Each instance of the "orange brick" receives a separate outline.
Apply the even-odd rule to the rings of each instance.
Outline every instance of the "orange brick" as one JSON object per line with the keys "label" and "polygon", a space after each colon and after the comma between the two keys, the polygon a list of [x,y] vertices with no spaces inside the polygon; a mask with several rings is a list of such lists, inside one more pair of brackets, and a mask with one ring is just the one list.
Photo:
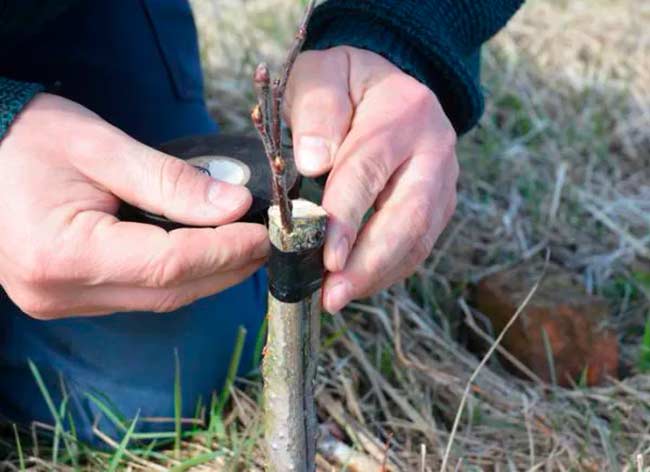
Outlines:
{"label": "orange brick", "polygon": [[[618,341],[615,333],[603,326],[609,315],[609,307],[606,301],[600,297],[588,295],[580,284],[576,282],[570,274],[556,267],[551,267],[534,296],[518,320],[504,338],[503,347],[520,360],[541,378],[548,382],[552,379],[543,333],[546,332],[553,357],[556,378],[559,385],[570,386],[572,381],[577,382],[586,368],[587,383],[592,386],[602,384],[608,376],[617,377],[619,353]],[[539,271],[526,266],[522,266],[490,276],[480,282],[476,295],[476,307],[492,321],[495,333],[500,333],[522,303],[538,277]]]}

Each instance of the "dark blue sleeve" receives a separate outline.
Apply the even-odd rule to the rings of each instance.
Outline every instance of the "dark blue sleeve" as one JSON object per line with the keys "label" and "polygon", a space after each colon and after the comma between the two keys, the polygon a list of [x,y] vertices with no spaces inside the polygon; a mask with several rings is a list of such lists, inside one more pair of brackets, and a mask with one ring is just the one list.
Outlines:
{"label": "dark blue sleeve", "polygon": [[336,46],[345,45],[366,49],[380,54],[431,88],[436,94],[457,131],[462,134],[472,128],[478,121],[484,110],[484,101],[480,80],[480,52],[482,44],[502,28],[518,9],[525,0],[329,0],[317,9],[309,26],[309,33],[306,49],[325,49]]}
{"label": "dark blue sleeve", "polygon": [[[17,47],[21,39],[28,37],[36,32],[46,23],[56,17],[77,0],[0,0],[0,61],[3,61],[3,53],[7,53],[13,47]],[[40,84],[15,81],[7,78],[0,77],[0,141],[5,136],[11,123],[17,115],[35,95],[44,89]],[[24,52],[29,55],[29,50]]]}
{"label": "dark blue sleeve", "polygon": [[53,19],[68,8],[78,0],[0,0],[0,47],[6,48],[14,44],[19,39],[30,35],[36,32],[47,22]]}
{"label": "dark blue sleeve", "polygon": [[44,89],[40,84],[19,82],[0,77],[0,142],[7,132],[11,123],[20,112],[35,95]]}

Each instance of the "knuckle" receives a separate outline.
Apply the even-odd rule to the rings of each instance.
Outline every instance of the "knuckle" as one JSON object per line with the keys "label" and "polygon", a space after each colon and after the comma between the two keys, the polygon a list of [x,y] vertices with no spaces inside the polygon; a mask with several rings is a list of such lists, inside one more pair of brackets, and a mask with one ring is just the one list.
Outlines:
{"label": "knuckle", "polygon": [[168,288],[179,284],[183,279],[189,268],[184,259],[179,257],[168,256],[166,257],[160,257],[154,265],[150,278],[150,288]]}
{"label": "knuckle", "polygon": [[[375,277],[379,274],[385,273],[386,267],[388,263],[385,253],[382,253],[378,251],[369,254],[366,262],[364,267],[365,273]],[[362,290],[365,287],[357,287]],[[368,281],[364,282],[367,283]]]}
{"label": "knuckle", "polygon": [[458,137],[453,127],[449,124],[448,126],[446,125],[439,135],[438,141],[442,150],[448,155],[453,156],[453,160],[457,163],[455,164],[458,165],[456,157],[456,149]]}
{"label": "knuckle", "polygon": [[386,257],[382,254],[378,254],[379,251],[374,251],[369,253],[361,260],[359,268],[357,272],[357,282],[353,284],[354,291],[351,291],[356,294],[363,292],[365,287],[370,284],[373,280],[381,274],[385,273],[385,269],[387,264]]}
{"label": "knuckle", "polygon": [[342,94],[340,90],[332,88],[317,88],[305,92],[300,104],[302,110],[312,110],[317,109],[324,112],[324,116],[337,117],[347,117],[351,112],[352,108],[347,95]]}
{"label": "knuckle", "polygon": [[372,204],[383,189],[388,179],[389,170],[384,158],[381,156],[376,155],[374,156],[367,156],[358,160],[355,174],[358,186],[357,190],[362,191],[369,204]]}
{"label": "knuckle", "polygon": [[252,259],[253,255],[255,252],[254,246],[244,238],[239,238],[223,250],[218,252],[215,256],[214,267],[223,270],[232,266],[236,262],[240,264],[243,264]]}
{"label": "knuckle", "polygon": [[40,286],[48,283],[50,277],[49,271],[46,267],[41,258],[37,256],[30,256],[23,269],[20,275],[23,282],[29,286]]}
{"label": "knuckle", "polygon": [[410,99],[419,116],[428,117],[429,120],[432,117],[437,117],[432,120],[438,124],[437,141],[441,149],[448,155],[454,154],[458,140],[458,136],[453,126],[447,117],[438,99],[433,91],[423,84],[416,80],[408,78],[414,82],[410,88],[411,92]]}
{"label": "knuckle", "polygon": [[434,235],[432,230],[433,214],[432,203],[426,199],[418,199],[412,206],[410,220],[410,245],[412,248],[412,258],[418,263],[427,258],[432,251],[435,241]]}
{"label": "knuckle", "polygon": [[431,89],[418,81],[416,81],[416,84],[413,89],[420,101],[425,104],[433,104],[436,100],[435,95]]}
{"label": "knuckle", "polygon": [[312,72],[320,72],[319,77],[326,73],[331,73],[333,71],[347,70],[347,57],[346,48],[342,46],[338,46],[327,50],[313,50],[302,52],[299,57],[296,71],[305,68]]}
{"label": "knuckle", "polygon": [[409,77],[411,82],[408,86],[411,92],[412,99],[416,106],[423,112],[429,113],[437,107],[438,101],[434,93],[430,88],[416,80]]}
{"label": "knuckle", "polygon": [[39,287],[58,282],[64,282],[68,279],[70,263],[65,253],[52,246],[46,245],[35,245],[25,254],[21,280],[29,286]]}
{"label": "knuckle", "polygon": [[171,200],[180,193],[183,182],[191,176],[195,175],[194,169],[181,160],[170,157],[163,157],[160,165],[159,178],[160,193],[165,200]]}
{"label": "knuckle", "polygon": [[410,223],[414,237],[418,239],[425,237],[430,230],[433,218],[433,204],[428,198],[417,198],[414,202],[410,211]]}
{"label": "knuckle", "polygon": [[296,63],[293,70],[296,71],[300,71],[303,66],[309,68],[316,64],[318,64],[328,57],[325,51],[317,50],[308,50],[300,53],[296,59]]}

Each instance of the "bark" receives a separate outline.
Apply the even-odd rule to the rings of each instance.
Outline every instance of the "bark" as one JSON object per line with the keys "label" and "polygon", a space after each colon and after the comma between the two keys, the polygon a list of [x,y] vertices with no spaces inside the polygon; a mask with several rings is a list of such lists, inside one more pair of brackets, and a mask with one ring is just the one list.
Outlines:
{"label": "bark", "polygon": [[[316,443],[318,434],[318,426],[314,398],[314,388],[317,365],[320,333],[321,290],[297,303],[283,303],[269,293],[268,324],[268,336],[263,365],[264,387],[264,425],[268,464],[268,470],[276,472],[311,472],[315,470]],[[327,216],[323,208],[304,200],[295,200],[292,206],[293,231],[289,233],[283,228],[279,206],[272,207],[269,212],[269,233],[272,244],[282,252],[295,252],[322,247],[325,235]]]}

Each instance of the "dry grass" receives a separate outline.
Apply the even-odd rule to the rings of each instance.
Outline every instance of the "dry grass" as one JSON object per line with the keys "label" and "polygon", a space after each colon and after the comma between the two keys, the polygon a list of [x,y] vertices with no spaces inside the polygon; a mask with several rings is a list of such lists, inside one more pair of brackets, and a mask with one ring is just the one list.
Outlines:
{"label": "dry grass", "polygon": [[[612,303],[612,324],[618,328],[623,345],[624,371],[634,374],[647,301],[650,246],[650,172],[650,6],[641,2],[577,0],[569,2],[532,0],[485,52],[485,75],[489,104],[482,126],[464,139],[459,150],[464,170],[458,214],[429,262],[409,281],[367,303],[355,305],[329,324],[330,333],[336,333],[325,352],[321,380],[324,393],[323,415],[331,418],[332,401],[346,411],[344,428],[364,430],[376,438],[374,456],[389,437],[391,453],[405,469],[437,469],[449,439],[449,432],[466,385],[479,360],[465,349],[461,334],[473,328],[466,287],[488,273],[525,261],[537,265],[548,247],[553,261],[573,271],[591,292],[605,294]],[[602,389],[561,390],[515,379],[493,362],[483,369],[472,386],[461,426],[452,449],[452,463],[485,468],[615,469],[636,463],[636,455],[650,451],[649,380],[640,374]],[[264,19],[277,17],[289,1],[246,1],[246,17],[234,28],[229,12],[240,7],[240,2],[223,0],[220,25],[252,40],[227,38],[228,43],[205,42],[204,56],[212,59],[224,57],[223,51],[238,52],[223,62],[209,62],[213,76],[219,78],[229,70],[233,60],[244,67],[246,77],[259,48],[271,60],[277,57],[275,30]],[[218,106],[224,89],[210,88]],[[233,49],[231,41],[246,47]]]}
{"label": "dry grass", "polygon": [[[368,458],[395,470],[439,470],[461,400],[466,400],[452,446],[448,470],[635,470],[643,468],[643,456],[650,454],[650,377],[636,372],[637,357],[650,294],[650,30],[650,4],[632,0],[533,0],[485,51],[485,81],[490,104],[480,127],[462,140],[459,153],[464,168],[458,213],[429,261],[408,282],[326,320],[318,397],[321,416],[331,435],[320,462],[324,470],[339,470],[330,453],[344,442]],[[591,292],[605,295],[612,304],[611,324],[617,329],[622,343],[624,379],[601,388],[560,389],[512,377],[492,358],[466,389],[481,360],[466,349],[467,332],[479,331],[468,295],[470,285],[487,274],[522,262],[541,267],[547,248],[554,262],[574,272]],[[248,76],[260,56],[276,64],[297,18],[300,7],[292,0],[196,0],[210,102],[226,129],[248,129],[247,109],[252,101]],[[195,470],[260,470],[262,461],[258,447],[257,394],[260,385],[243,383],[234,393],[233,410],[226,420],[228,434],[211,446],[224,450],[224,456]],[[192,458],[210,451],[198,440],[188,442],[183,455]],[[181,464],[177,459],[157,459],[166,466]]]}

